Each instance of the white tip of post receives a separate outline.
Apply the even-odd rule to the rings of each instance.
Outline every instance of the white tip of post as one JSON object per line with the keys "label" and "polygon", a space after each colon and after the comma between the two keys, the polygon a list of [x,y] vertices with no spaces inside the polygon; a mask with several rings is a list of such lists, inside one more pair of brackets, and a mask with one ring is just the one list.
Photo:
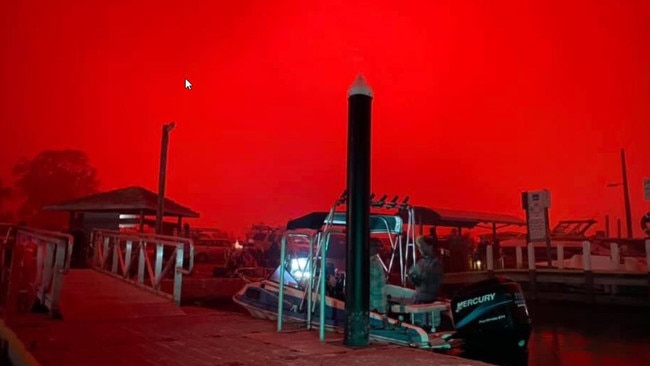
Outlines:
{"label": "white tip of post", "polygon": [[373,98],[373,93],[370,87],[363,76],[363,75],[359,74],[348,90],[348,97],[355,95],[365,95]]}

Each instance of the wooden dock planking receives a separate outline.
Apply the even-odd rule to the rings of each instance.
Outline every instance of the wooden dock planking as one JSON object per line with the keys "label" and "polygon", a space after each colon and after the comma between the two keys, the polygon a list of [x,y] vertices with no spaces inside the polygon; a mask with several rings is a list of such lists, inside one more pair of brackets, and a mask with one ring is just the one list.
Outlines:
{"label": "wooden dock planking", "polygon": [[31,354],[44,366],[91,366],[138,365],[144,366],[191,365],[203,366],[212,365],[342,365],[403,365],[405,361],[412,365],[474,366],[487,364],[432,352],[382,344],[374,344],[368,348],[355,350],[343,346],[339,334],[328,334],[328,342],[319,342],[317,331],[292,330],[276,333],[274,322],[257,320],[245,315],[190,307],[180,308],[171,301],[106,275],[90,270],[69,272],[63,287],[61,307],[64,319],[60,320],[52,319],[43,314],[24,314],[12,320],[10,326]]}
{"label": "wooden dock planking", "polygon": [[141,289],[131,284],[93,270],[71,270],[65,277],[61,297],[61,312],[65,320],[88,320],[96,318],[105,320],[114,319],[125,319],[152,316],[184,315],[184,311],[170,300]]}
{"label": "wooden dock planking", "polygon": [[354,364],[390,366],[401,365],[406,361],[411,365],[428,365],[469,366],[486,364],[431,352],[383,344],[374,344],[370,348],[354,350],[343,346],[339,334],[328,334],[328,342],[320,343],[316,331],[295,330],[276,333],[273,322],[256,320],[244,315],[212,311],[192,313],[182,316],[154,317],[112,321],[87,321],[71,322],[51,320],[17,327],[17,332],[30,351],[44,366],[119,365],[131,364],[164,366],[169,365],[307,365],[319,364],[328,365]]}

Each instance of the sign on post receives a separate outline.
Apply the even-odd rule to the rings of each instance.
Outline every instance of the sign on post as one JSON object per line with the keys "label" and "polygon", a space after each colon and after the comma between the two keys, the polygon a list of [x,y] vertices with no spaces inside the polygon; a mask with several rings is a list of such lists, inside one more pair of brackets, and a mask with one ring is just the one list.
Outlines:
{"label": "sign on post", "polygon": [[547,210],[550,206],[550,192],[547,190],[540,190],[542,191],[525,192],[524,197],[524,207],[527,212],[527,222],[529,234],[529,240],[532,242],[545,241],[547,237],[547,230],[548,226],[547,219]]}
{"label": "sign on post", "polygon": [[645,200],[650,201],[650,178],[644,178],[644,196]]}

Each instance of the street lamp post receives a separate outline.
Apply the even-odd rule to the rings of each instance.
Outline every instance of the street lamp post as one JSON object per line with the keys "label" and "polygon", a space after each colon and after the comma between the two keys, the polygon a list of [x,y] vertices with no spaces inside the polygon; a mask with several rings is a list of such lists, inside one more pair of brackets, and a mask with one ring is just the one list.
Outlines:
{"label": "street lamp post", "polygon": [[156,226],[156,234],[163,234],[164,201],[166,176],[167,157],[169,138],[169,134],[175,126],[174,122],[162,125],[162,137],[160,159],[159,178],[158,199],[157,203]]}
{"label": "street lamp post", "polygon": [[633,236],[632,222],[631,215],[631,207],[629,193],[628,179],[627,174],[626,159],[625,150],[621,148],[621,158],[622,176],[622,180],[624,193],[625,209],[626,221],[627,237],[631,239]]}
{"label": "street lamp post", "polygon": [[625,214],[626,228],[627,234],[627,238],[632,238],[633,234],[631,212],[631,207],[629,193],[628,179],[627,174],[626,159],[625,150],[621,148],[621,164],[622,182],[612,183],[607,184],[607,187],[611,188],[616,187],[622,187],[623,193]]}

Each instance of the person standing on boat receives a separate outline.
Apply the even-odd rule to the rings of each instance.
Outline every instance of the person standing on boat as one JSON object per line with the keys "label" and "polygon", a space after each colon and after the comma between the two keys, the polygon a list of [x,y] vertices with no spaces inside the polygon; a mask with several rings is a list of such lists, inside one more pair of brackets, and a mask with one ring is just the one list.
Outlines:
{"label": "person standing on boat", "polygon": [[436,228],[437,227],[433,226],[429,229],[429,233],[430,235],[426,238],[425,238],[433,247],[436,253],[434,253],[437,257],[439,249],[439,242]]}
{"label": "person standing on boat", "polygon": [[371,238],[369,243],[370,263],[370,294],[369,307],[370,311],[374,311],[382,314],[386,314],[387,305],[386,278],[384,268],[378,255],[382,246],[382,241],[376,238]]}
{"label": "person standing on boat", "polygon": [[416,244],[422,257],[413,265],[409,271],[408,278],[415,287],[415,292],[413,302],[415,304],[431,303],[436,301],[438,297],[438,291],[442,281],[443,275],[443,270],[440,262],[437,256],[437,243],[427,239],[423,235],[416,239]]}

